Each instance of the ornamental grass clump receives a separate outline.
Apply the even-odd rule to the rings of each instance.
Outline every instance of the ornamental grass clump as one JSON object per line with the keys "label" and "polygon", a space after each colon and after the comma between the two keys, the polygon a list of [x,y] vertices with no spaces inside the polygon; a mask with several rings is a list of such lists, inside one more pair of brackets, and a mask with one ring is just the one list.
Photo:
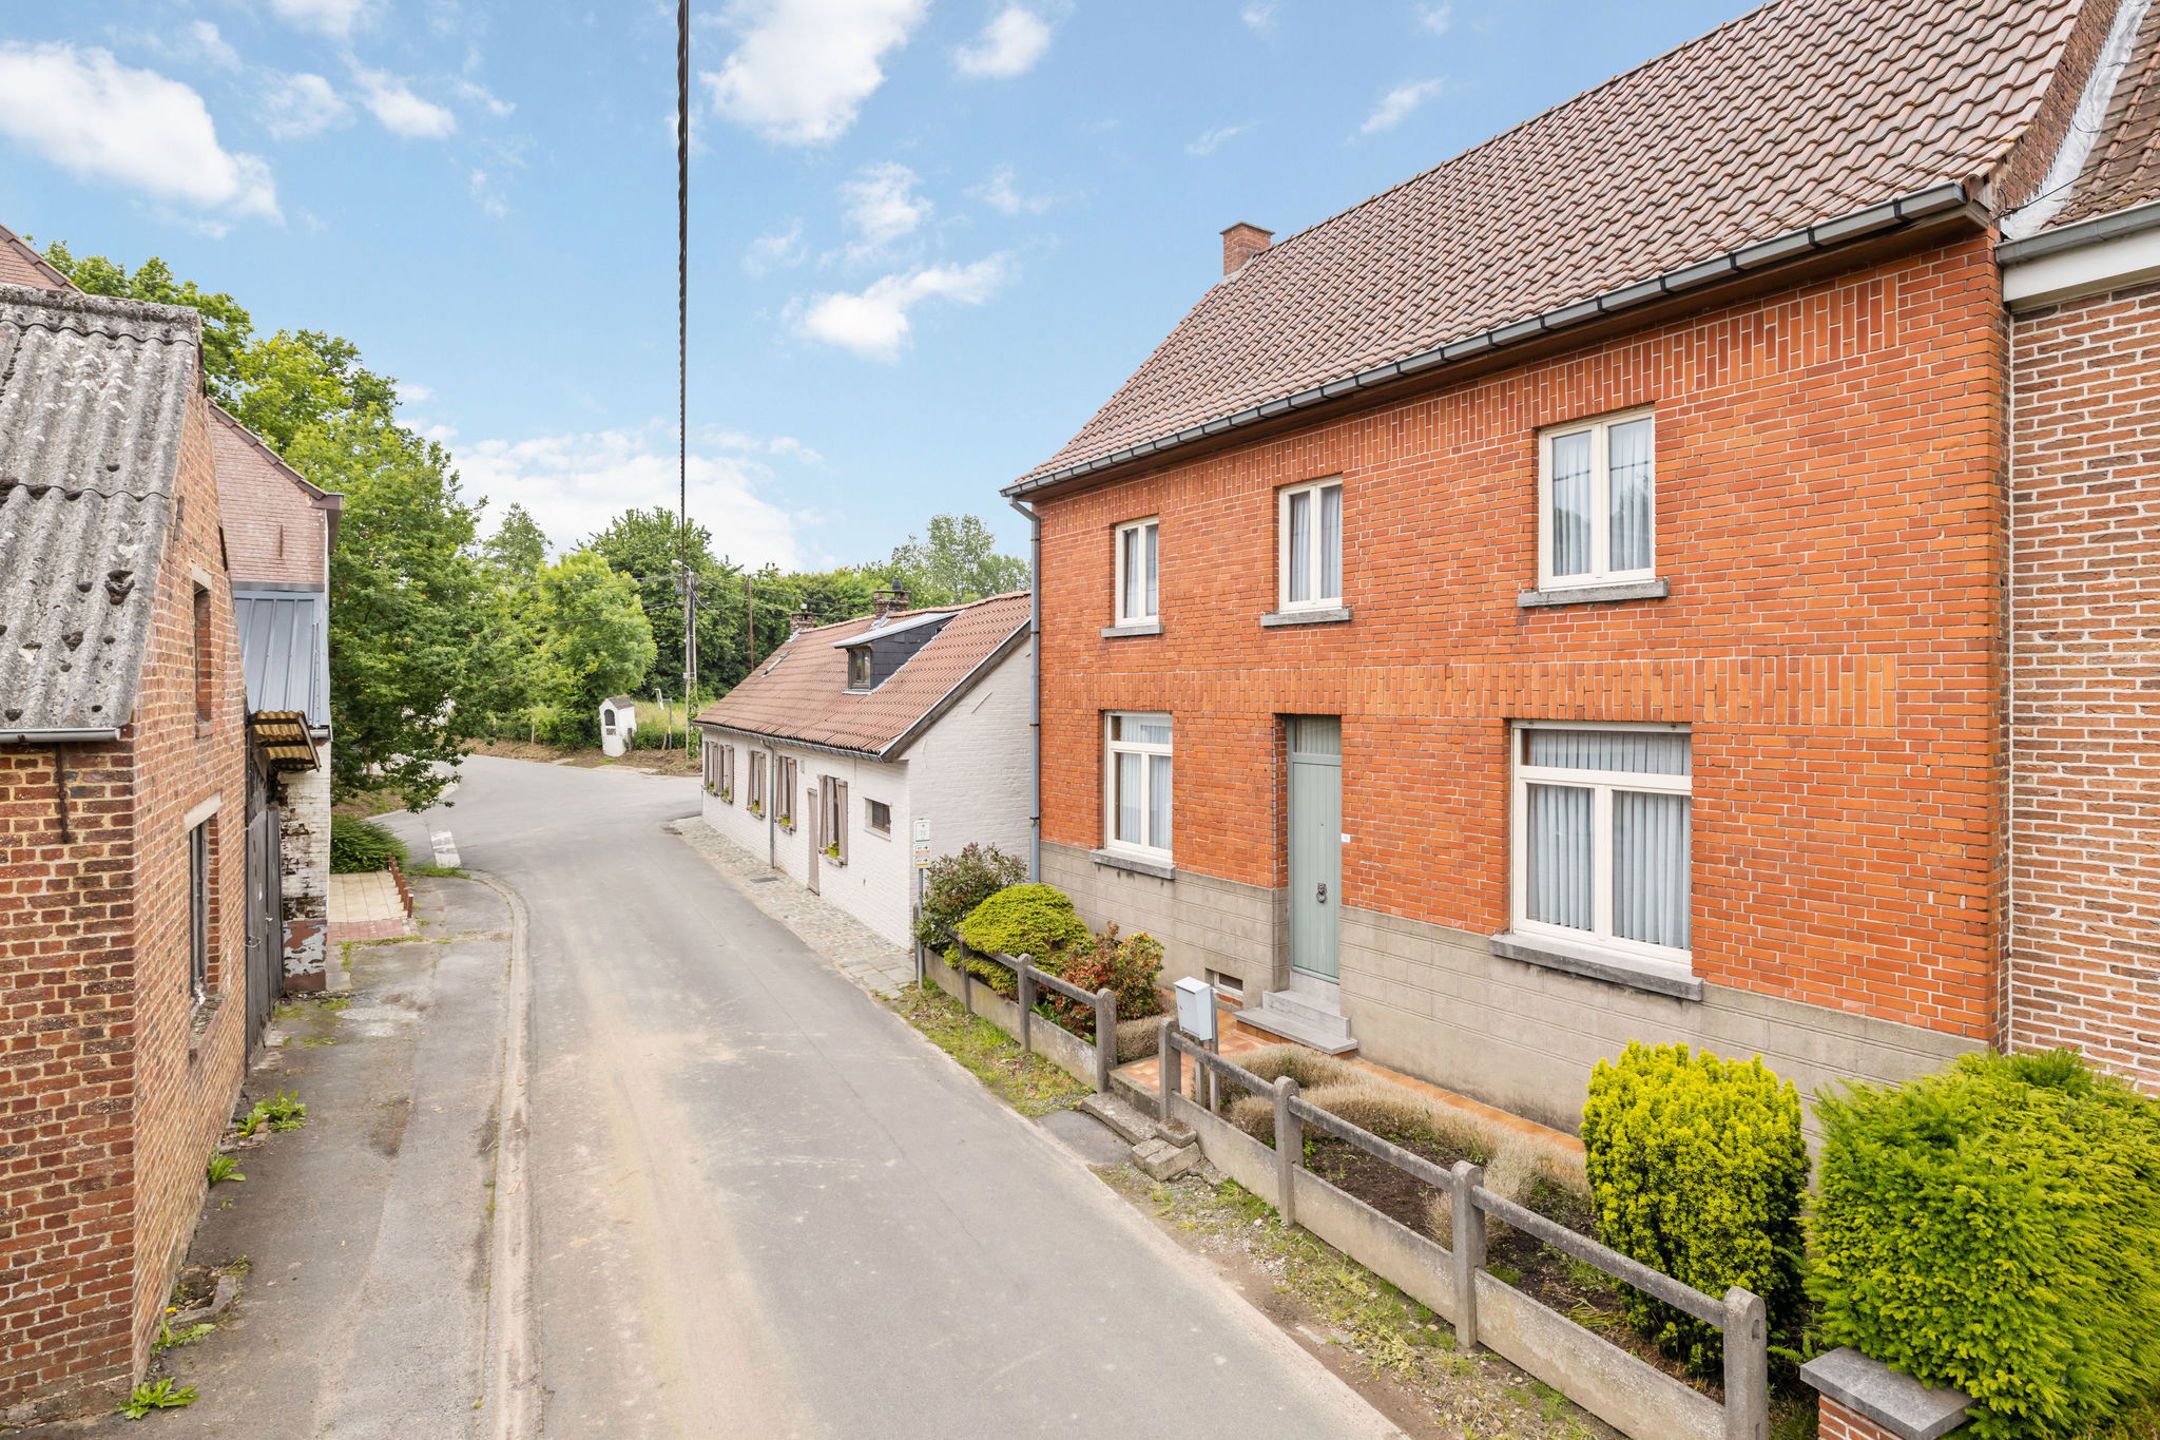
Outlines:
{"label": "ornamental grass clump", "polygon": [[[1764,1299],[1773,1338],[1794,1334],[1803,1297],[1801,1212],[1808,1167],[1797,1092],[1757,1060],[1734,1062],[1681,1045],[1646,1046],[1635,1041],[1617,1062],[1599,1062],[1590,1083],[1582,1124],[1586,1174],[1595,1206],[1599,1237],[1606,1245],[1716,1298],[1737,1284]],[[1629,1288],[1623,1292],[1630,1321],[1665,1352],[1706,1376],[1717,1374],[1723,1357],[1721,1331]]]}
{"label": "ornamental grass clump", "polygon": [[[1052,885],[1035,883],[1009,886],[986,898],[955,929],[959,938],[969,950],[1017,957],[1026,955],[1036,967],[1057,973],[1069,955],[1093,944],[1094,937],[1065,894]],[[1018,990],[1015,972],[998,962],[957,950],[947,958],[966,967],[1000,994],[1010,998]]]}
{"label": "ornamental grass clump", "polygon": [[2149,1426],[2160,1401],[2160,1105],[2062,1051],[2030,1056],[1969,1055],[1949,1071],[1893,1088],[1855,1086],[1817,1101],[1824,1136],[1809,1285],[1826,1342],[1851,1346],[1928,1384],[1954,1386],[1975,1398],[1975,1440],[2050,1440],[2129,1433],[2133,1413]]}

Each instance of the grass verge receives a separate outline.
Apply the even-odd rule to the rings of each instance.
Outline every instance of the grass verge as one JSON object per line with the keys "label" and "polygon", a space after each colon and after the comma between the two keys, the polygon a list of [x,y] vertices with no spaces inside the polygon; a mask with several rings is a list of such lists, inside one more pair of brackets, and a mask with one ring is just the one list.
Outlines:
{"label": "grass verge", "polygon": [[1075,1106],[1091,1090],[1047,1061],[1021,1051],[1016,1043],[987,1019],[964,1012],[959,1003],[936,988],[910,984],[891,1003],[901,1016],[1019,1112],[1031,1118]]}

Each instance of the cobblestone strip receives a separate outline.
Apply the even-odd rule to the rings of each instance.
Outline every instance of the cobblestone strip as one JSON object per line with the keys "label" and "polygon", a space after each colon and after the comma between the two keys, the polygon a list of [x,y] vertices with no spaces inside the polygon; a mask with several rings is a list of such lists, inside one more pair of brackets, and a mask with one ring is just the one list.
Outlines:
{"label": "cobblestone strip", "polygon": [[669,827],[760,910],[783,924],[863,990],[890,999],[914,979],[913,953],[877,935],[855,918],[824,901],[741,846],[719,834],[699,818],[671,822]]}

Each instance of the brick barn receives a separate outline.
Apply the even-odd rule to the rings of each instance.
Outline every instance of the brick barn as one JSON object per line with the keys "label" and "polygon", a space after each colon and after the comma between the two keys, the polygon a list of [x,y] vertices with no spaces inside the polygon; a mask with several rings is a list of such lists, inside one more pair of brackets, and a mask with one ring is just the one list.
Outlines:
{"label": "brick barn", "polygon": [[205,1191],[205,1164],[241,1085],[247,1026],[245,833],[250,766],[232,593],[221,540],[212,421],[203,389],[199,320],[194,311],[0,284],[0,958],[0,1418],[23,1419],[103,1398],[141,1373]]}
{"label": "brick barn", "polygon": [[[1036,517],[1040,608],[1040,868],[1090,919],[1157,933],[1174,973],[1211,977],[1260,1029],[1396,1067],[1552,1124],[1573,1127],[1592,1065],[1637,1038],[1755,1054],[1800,1084],[1909,1077],[1986,1044],[2073,1042],[2151,1083],[2160,749],[2154,682],[2153,292],[2132,286],[2005,318],[2004,217],[2061,189],[2123,85],[2141,95],[2153,38],[2142,0],[1833,0],[1769,4],[1280,243],[1251,224],[1225,230],[1221,279],[1063,449],[1004,491]],[[2101,742],[2109,764],[2030,765],[2012,832],[2011,683],[2025,743]],[[2113,697],[2089,717],[2065,714],[2038,633]],[[2052,385],[2057,427],[2040,435],[2023,407]],[[2012,1019],[2049,990],[2067,1025]],[[2116,169],[2149,175],[2155,156],[2140,137]],[[2055,511],[2008,498],[2011,474]],[[2011,914],[2032,918],[2013,966]]]}

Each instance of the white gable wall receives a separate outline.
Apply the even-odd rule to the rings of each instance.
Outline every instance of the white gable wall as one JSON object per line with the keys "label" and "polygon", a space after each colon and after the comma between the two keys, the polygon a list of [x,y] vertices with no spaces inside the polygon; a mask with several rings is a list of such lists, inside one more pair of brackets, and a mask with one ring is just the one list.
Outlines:
{"label": "white gable wall", "polygon": [[1030,838],[1029,787],[1032,754],[1029,730],[1031,672],[1028,644],[1024,643],[980,680],[908,751],[914,815],[932,820],[932,855],[953,854],[970,841],[991,844],[1025,862]]}

